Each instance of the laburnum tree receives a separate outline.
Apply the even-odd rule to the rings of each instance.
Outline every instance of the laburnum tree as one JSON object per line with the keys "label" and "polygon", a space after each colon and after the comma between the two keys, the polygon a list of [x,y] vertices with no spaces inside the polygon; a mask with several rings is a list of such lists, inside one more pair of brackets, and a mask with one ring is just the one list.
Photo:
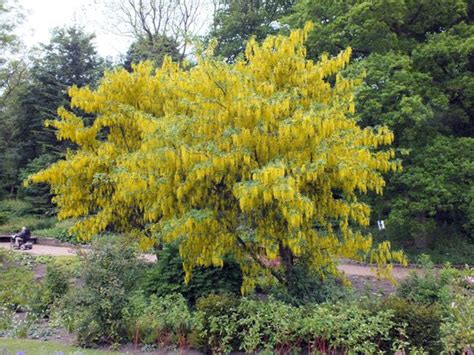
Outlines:
{"label": "laburnum tree", "polygon": [[357,227],[369,224],[370,207],[359,200],[359,195],[372,191],[380,194],[384,186],[383,172],[400,169],[391,149],[377,149],[392,142],[394,134],[385,127],[360,129],[353,117],[355,82],[344,78],[339,72],[349,63],[351,52],[348,48],[332,59],[324,55],[317,63],[307,59],[304,44],[311,26],[307,25],[304,30],[293,31],[289,36],[270,36],[260,46],[254,39],[248,43],[244,59],[228,64],[213,58],[211,49],[201,55],[195,68],[184,68],[168,59],[155,71],[152,63],[137,64],[131,73],[121,69],[107,73],[96,90],[71,87],[71,107],[98,115],[90,127],[81,118],[62,108],[58,110],[61,119],[48,122],[57,129],[57,138],[74,142],[78,148],[68,152],[65,159],[30,177],[30,181],[51,184],[61,218],[79,218],[74,230],[84,238],[112,229],[141,239],[143,247],[177,242],[188,281],[195,266],[222,266],[224,256],[231,256],[239,263],[244,275],[242,291],[247,292],[254,287],[258,275],[270,273],[285,284],[296,262],[304,258],[312,270],[337,273],[337,258],[369,259],[384,265],[380,271],[390,270],[389,261],[405,261],[401,253],[391,251],[387,242],[373,249],[371,237],[363,235]]}

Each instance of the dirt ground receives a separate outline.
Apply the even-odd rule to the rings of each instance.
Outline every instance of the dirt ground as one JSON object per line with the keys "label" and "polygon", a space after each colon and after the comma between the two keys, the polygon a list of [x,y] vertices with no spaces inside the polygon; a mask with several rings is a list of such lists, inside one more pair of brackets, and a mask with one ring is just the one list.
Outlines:
{"label": "dirt ground", "polygon": [[[375,272],[371,266],[354,264],[352,263],[346,263],[342,262],[337,268],[344,273],[357,284],[359,284],[363,281],[380,282],[376,278]],[[77,247],[67,247],[43,245],[34,245],[32,250],[19,251],[17,252],[28,253],[34,255],[61,256],[73,256],[81,248]],[[392,274],[396,280],[401,280],[405,278],[412,269],[410,268],[394,267]],[[150,254],[146,254],[142,257],[149,261],[155,261],[156,257]],[[5,248],[9,248],[9,243],[0,243],[0,247]],[[387,281],[383,283],[388,287],[385,288],[392,289],[387,286],[391,283]]]}

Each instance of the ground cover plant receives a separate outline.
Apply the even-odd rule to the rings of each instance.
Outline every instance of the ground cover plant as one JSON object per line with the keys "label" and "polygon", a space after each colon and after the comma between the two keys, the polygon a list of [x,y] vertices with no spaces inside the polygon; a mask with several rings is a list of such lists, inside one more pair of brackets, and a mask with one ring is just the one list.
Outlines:
{"label": "ground cover plant", "polygon": [[76,354],[87,355],[106,355],[115,354],[117,353],[103,350],[89,350],[78,347],[62,344],[60,342],[35,340],[23,339],[0,339],[0,353],[3,355],[15,355],[20,353],[25,354],[55,354],[72,355]]}
{"label": "ground cover plant", "polygon": [[[414,273],[401,283],[396,294],[388,297],[369,293],[341,295],[340,289],[323,300],[317,289],[314,298],[303,297],[297,302],[292,298],[281,297],[281,291],[271,288],[259,288],[251,295],[242,297],[238,288],[221,289],[222,293],[212,293],[212,286],[200,296],[190,297],[182,277],[180,286],[176,280],[154,279],[156,290],[170,290],[165,294],[151,293],[147,272],[151,266],[140,259],[136,246],[126,237],[110,237],[95,241],[89,254],[82,255],[78,261],[43,259],[37,260],[7,251],[2,252],[2,263],[16,261],[18,266],[31,268],[41,262],[48,264],[47,272],[36,287],[29,279],[23,287],[24,293],[19,298],[23,303],[11,302],[9,294],[0,293],[4,307],[0,307],[0,336],[27,338],[50,339],[59,327],[71,332],[77,344],[87,347],[118,349],[129,343],[136,349],[151,350],[197,349],[204,352],[227,353],[235,351],[288,353],[293,352],[393,353],[398,350],[410,353],[464,353],[474,344],[472,333],[474,271],[470,269],[455,269],[449,266],[436,271],[425,258],[425,273]],[[202,272],[202,279],[213,280],[215,274]],[[314,281],[307,279],[308,286],[314,285]],[[46,320],[48,327],[39,328]]]}

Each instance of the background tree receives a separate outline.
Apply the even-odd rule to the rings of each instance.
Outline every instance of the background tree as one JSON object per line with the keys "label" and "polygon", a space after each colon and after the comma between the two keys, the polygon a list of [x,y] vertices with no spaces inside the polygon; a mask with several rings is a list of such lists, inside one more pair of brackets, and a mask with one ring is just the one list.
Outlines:
{"label": "background tree", "polygon": [[[55,119],[57,115],[57,107],[69,104],[69,97],[67,91],[70,86],[75,85],[81,87],[94,84],[102,74],[104,69],[103,60],[97,55],[92,41],[94,36],[86,33],[79,27],[70,27],[55,30],[49,43],[41,46],[37,57],[33,62],[27,76],[11,100],[8,110],[10,121],[5,137],[5,145],[10,148],[8,163],[13,166],[8,170],[12,172],[7,178],[8,182],[5,188],[15,194],[19,193],[20,197],[32,199],[39,213],[50,207],[48,189],[44,186],[26,190],[19,187],[25,174],[34,172],[43,168],[59,158],[64,153],[66,145],[58,143],[52,130],[44,126],[44,121],[48,119]],[[25,169],[24,173],[20,172]]]}
{"label": "background tree", "polygon": [[22,21],[23,17],[22,10],[18,7],[14,1],[0,0],[0,97],[4,100],[12,92],[16,82],[18,81],[18,77],[23,71],[19,61],[12,58],[12,54],[16,52],[20,45],[20,41],[14,33],[16,26]]}
{"label": "background tree", "polygon": [[287,19],[292,26],[300,26],[309,20],[315,22],[315,28],[308,42],[308,52],[310,57],[316,57],[325,52],[333,54],[350,45],[353,49],[354,58],[366,57],[372,53],[385,53],[389,51],[399,51],[409,53],[420,43],[425,42],[430,34],[443,32],[454,25],[465,20],[468,13],[467,0],[447,0],[434,3],[430,0],[419,0],[415,1],[407,0],[398,1],[384,0],[369,1],[365,0],[334,1],[326,0],[302,0],[295,5],[293,14]]}
{"label": "background tree", "polygon": [[414,155],[413,160],[403,173],[395,176],[394,181],[399,188],[399,192],[393,199],[393,209],[389,221],[390,234],[395,235],[403,233],[416,236],[415,242],[419,243],[418,247],[426,247],[430,238],[438,233],[440,228],[449,226],[452,234],[462,233],[470,237],[470,241],[474,242],[473,228],[474,224],[473,213],[474,190],[472,183],[474,176],[474,165],[472,157],[474,156],[474,138],[439,137]]}
{"label": "background tree", "polygon": [[14,130],[14,123],[12,116],[11,108],[14,101],[14,97],[22,82],[27,72],[25,63],[20,59],[14,57],[15,54],[18,55],[18,51],[21,44],[19,40],[14,34],[14,30],[18,23],[22,20],[23,16],[20,8],[12,1],[1,0],[0,3],[0,199],[14,192],[14,184],[11,182],[16,181],[18,153],[16,149],[11,146],[11,137]]}
{"label": "background tree", "polygon": [[[292,26],[299,26],[307,20],[313,21],[316,25],[307,42],[309,58],[317,59],[325,52],[335,54],[342,48],[352,46],[355,60],[347,71],[348,75],[366,73],[364,84],[357,91],[357,110],[361,126],[387,125],[395,132],[395,143],[406,170],[400,175],[388,175],[388,190],[383,197],[377,197],[370,203],[377,206],[375,216],[396,221],[396,227],[417,225],[429,231],[432,236],[468,236],[461,220],[448,217],[442,204],[435,204],[428,209],[424,209],[423,218],[417,218],[409,206],[415,206],[423,199],[426,203],[432,195],[430,179],[434,178],[434,166],[445,166],[445,154],[456,150],[466,142],[454,137],[473,137],[473,80],[474,32],[472,2],[464,0],[430,1],[393,1],[385,0],[369,1],[359,0],[339,2],[320,0],[315,1],[303,0],[294,5],[294,12],[284,20]],[[442,190],[450,191],[454,200],[461,201],[468,197],[461,178],[456,183],[459,188],[452,188],[450,180],[438,179],[436,185]],[[393,227],[393,234],[404,237],[409,247],[414,242],[421,248],[424,243],[417,239],[421,233],[410,232],[410,228],[400,228],[396,234]],[[428,181],[413,185],[408,183],[416,170],[418,177],[426,177]],[[429,159],[430,164],[424,164],[427,152],[441,153]],[[452,146],[443,151],[438,148],[441,141]]]}
{"label": "background tree", "polygon": [[124,67],[128,70],[132,70],[132,64],[136,64],[142,61],[151,60],[157,67],[161,66],[164,60],[165,56],[170,56],[174,61],[178,61],[181,59],[181,55],[179,51],[179,45],[172,39],[158,34],[151,42],[147,39],[139,39],[132,44],[127,52],[124,62]]}
{"label": "background tree", "polygon": [[[305,59],[306,51],[303,44],[309,31],[293,31],[290,36],[269,37],[260,46],[252,39],[247,46],[245,59],[229,65],[206,54],[192,70],[184,70],[168,60],[155,74],[151,63],[140,64],[132,74],[123,69],[108,74],[96,91],[86,88],[70,90],[71,105],[99,115],[90,128],[79,116],[61,109],[61,120],[49,122],[58,129],[58,138],[74,142],[79,148],[47,169],[31,177],[32,181],[50,184],[59,208],[59,218],[82,217],[73,229],[85,238],[110,229],[141,237],[143,244],[178,243],[187,280],[196,266],[222,266],[225,256],[231,256],[239,263],[244,275],[243,292],[252,289],[260,272],[270,272],[287,287],[297,262],[304,259],[313,271],[337,273],[337,257],[361,259],[371,253],[371,237],[362,235],[357,226],[366,226],[369,220],[370,208],[359,200],[359,194],[369,191],[381,192],[384,186],[383,172],[397,169],[398,163],[391,161],[393,151],[375,149],[393,141],[393,134],[384,127],[360,129],[352,119],[354,82],[338,74],[349,63],[350,49],[331,59],[325,57],[316,63]],[[403,260],[400,254],[390,252],[386,243],[371,255],[372,261]],[[108,133],[103,140],[96,136],[104,129]],[[272,268],[267,261],[280,262],[280,267]],[[326,78],[336,76],[332,86]]]}
{"label": "background tree", "polygon": [[246,43],[251,37],[255,37],[260,41],[267,37],[268,35],[277,33],[281,27],[277,20],[287,14],[295,1],[293,0],[220,0],[216,2],[216,7],[213,24],[209,36],[211,38],[216,38],[218,43],[216,50],[216,54],[220,55],[230,62],[235,61],[238,55],[244,52]]}
{"label": "background tree", "polygon": [[189,48],[190,40],[197,35],[204,22],[202,18],[203,12],[207,10],[207,0],[113,0],[104,3],[101,8],[107,13],[107,17],[111,19],[108,27],[115,33],[132,37],[136,42],[135,46],[141,47],[146,46],[146,51],[153,54],[157,51],[152,48],[160,48],[164,45],[165,46],[178,44],[178,48],[180,55],[180,60],[183,60],[189,52]]}

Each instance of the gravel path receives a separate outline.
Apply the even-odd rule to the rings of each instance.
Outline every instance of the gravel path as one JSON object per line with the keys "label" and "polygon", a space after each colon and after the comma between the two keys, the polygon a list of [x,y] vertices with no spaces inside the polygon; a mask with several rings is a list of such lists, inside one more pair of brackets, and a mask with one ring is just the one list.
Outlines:
{"label": "gravel path", "polygon": [[[32,250],[18,251],[19,252],[28,253],[34,255],[59,256],[73,256],[80,247],[66,247],[43,245],[34,245]],[[376,277],[372,267],[365,265],[360,265],[348,263],[341,263],[338,267],[340,271],[344,272],[348,276],[371,277]],[[394,267],[393,271],[392,273],[395,279],[400,280],[406,277],[411,270],[410,268]],[[146,254],[142,257],[149,261],[155,261],[156,257],[151,254]],[[8,243],[0,243],[0,247],[9,249],[10,247]]]}

